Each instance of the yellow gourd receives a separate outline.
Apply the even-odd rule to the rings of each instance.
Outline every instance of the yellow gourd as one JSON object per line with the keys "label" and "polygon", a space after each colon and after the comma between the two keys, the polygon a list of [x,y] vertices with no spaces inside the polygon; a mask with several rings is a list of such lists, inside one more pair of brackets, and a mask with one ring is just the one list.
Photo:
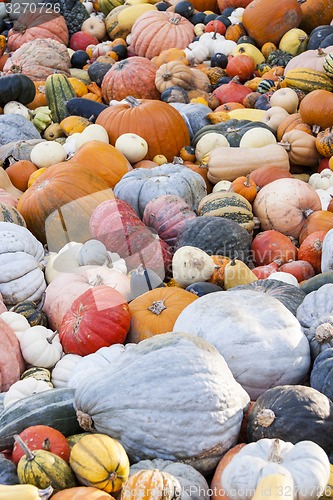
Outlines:
{"label": "yellow gourd", "polygon": [[284,500],[282,499],[289,500],[294,498],[294,484],[292,476],[290,474],[286,475],[277,473],[265,476],[260,480],[256,488],[254,496],[253,495],[252,500]]}
{"label": "yellow gourd", "polygon": [[240,108],[238,109],[234,109],[228,112],[230,119],[246,120],[255,121],[263,121],[263,120],[265,116],[265,110],[256,109],[248,108]]}
{"label": "yellow gourd", "polygon": [[333,497],[333,466],[331,463],[330,466],[330,477],[327,485],[325,489],[324,493],[322,497],[320,497],[320,500],[328,499],[332,499]]}
{"label": "yellow gourd", "polygon": [[224,275],[224,289],[227,290],[236,286],[247,284],[249,284],[258,280],[257,277],[245,263],[237,259],[233,259],[225,266]]}
{"label": "yellow gourd", "polygon": [[233,50],[232,54],[233,56],[242,55],[244,54],[250,56],[254,61],[256,66],[257,65],[258,65],[264,62],[265,62],[265,58],[261,51],[256,47],[253,45],[249,43],[239,43],[241,44],[237,44],[236,48]]}
{"label": "yellow gourd", "polygon": [[29,484],[21,485],[0,485],[0,500],[47,500],[51,495],[54,489],[50,486],[43,490],[38,489],[37,487]]}

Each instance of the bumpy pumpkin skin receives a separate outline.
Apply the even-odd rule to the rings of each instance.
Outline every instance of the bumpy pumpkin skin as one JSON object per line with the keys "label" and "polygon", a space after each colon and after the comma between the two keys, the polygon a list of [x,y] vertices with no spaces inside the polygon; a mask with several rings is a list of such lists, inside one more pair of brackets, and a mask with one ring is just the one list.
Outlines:
{"label": "bumpy pumpkin skin", "polygon": [[115,63],[103,78],[102,85],[103,99],[107,104],[112,100],[120,101],[130,95],[139,99],[159,99],[160,95],[155,85],[156,66],[150,61],[143,57],[132,57]]}
{"label": "bumpy pumpkin skin", "polygon": [[8,39],[7,46],[10,51],[16,51],[22,44],[38,38],[50,38],[66,45],[68,44],[68,29],[64,17],[52,11],[43,12],[39,10],[36,12],[26,12],[20,16],[8,33]]}

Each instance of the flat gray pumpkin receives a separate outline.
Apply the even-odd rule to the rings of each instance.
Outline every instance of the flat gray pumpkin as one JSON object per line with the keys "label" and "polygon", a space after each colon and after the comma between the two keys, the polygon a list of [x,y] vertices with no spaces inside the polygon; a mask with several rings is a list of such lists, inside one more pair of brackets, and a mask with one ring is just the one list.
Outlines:
{"label": "flat gray pumpkin", "polygon": [[282,305],[279,300],[266,294],[259,296],[251,290],[237,290],[212,293],[199,298],[183,310],[176,320],[173,332],[186,332],[204,339],[216,347],[225,359],[235,378],[249,394],[252,400],[256,400],[261,393],[270,388],[279,385],[300,383],[308,373],[310,362],[310,351],[308,342],[302,331],[299,323],[295,316]]}
{"label": "flat gray pumpkin", "polygon": [[175,461],[185,461],[203,473],[213,471],[222,455],[237,442],[244,411],[249,405],[249,396],[235,380],[225,361],[215,348],[205,341],[194,336],[183,334],[164,333],[142,341],[121,353],[117,361],[91,375],[88,382],[85,378],[77,385],[75,393],[75,405],[80,426],[85,430],[104,433],[119,441],[124,447],[132,462],[148,459],[159,458]]}
{"label": "flat gray pumpkin", "polygon": [[14,141],[36,139],[40,139],[41,137],[35,126],[28,120],[22,116],[17,114],[8,114],[4,115],[0,115],[0,146],[5,145]]}

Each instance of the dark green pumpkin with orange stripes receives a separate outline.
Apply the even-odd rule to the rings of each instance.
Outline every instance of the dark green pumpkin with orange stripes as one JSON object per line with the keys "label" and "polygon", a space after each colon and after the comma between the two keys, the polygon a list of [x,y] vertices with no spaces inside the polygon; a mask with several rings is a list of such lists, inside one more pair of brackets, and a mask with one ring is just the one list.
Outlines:
{"label": "dark green pumpkin with orange stripes", "polygon": [[70,115],[66,107],[66,102],[77,96],[68,78],[64,75],[55,73],[47,77],[45,84],[45,91],[47,104],[51,111],[51,116],[54,123],[59,123],[65,118]]}

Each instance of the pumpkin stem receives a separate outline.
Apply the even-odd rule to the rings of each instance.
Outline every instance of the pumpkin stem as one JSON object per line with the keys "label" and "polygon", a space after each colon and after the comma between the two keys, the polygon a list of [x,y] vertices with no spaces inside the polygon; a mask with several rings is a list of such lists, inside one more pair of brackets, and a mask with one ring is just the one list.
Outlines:
{"label": "pumpkin stem", "polygon": [[317,50],[317,55],[320,56],[324,56],[328,55],[323,51],[323,49],[319,47]]}
{"label": "pumpkin stem", "polygon": [[55,332],[54,332],[48,337],[46,339],[49,344],[52,344],[52,342],[58,333],[57,329]]}
{"label": "pumpkin stem", "polygon": [[88,279],[88,284],[91,286],[99,286],[104,284],[103,279],[100,275],[97,275]]}
{"label": "pumpkin stem", "polygon": [[46,450],[47,451],[51,450],[50,449],[50,445],[51,445],[49,438],[47,438],[43,441],[42,445],[42,449]]}
{"label": "pumpkin stem", "polygon": [[128,96],[124,99],[130,106],[131,107],[136,107],[142,104],[141,103],[138,99],[137,99],[132,96]]}
{"label": "pumpkin stem", "polygon": [[278,144],[284,148],[287,152],[291,151],[291,144],[288,142],[278,142]]}
{"label": "pumpkin stem", "polygon": [[247,174],[246,177],[246,181],[244,182],[244,186],[249,187],[250,187],[250,174]]}
{"label": "pumpkin stem", "polygon": [[309,208],[304,210],[303,209],[303,214],[305,218],[308,218],[313,212],[313,210]]}
{"label": "pumpkin stem", "polygon": [[262,409],[258,414],[256,418],[256,420],[257,424],[261,426],[266,428],[270,426],[274,421],[276,417],[274,412],[270,409]]}
{"label": "pumpkin stem", "polygon": [[312,131],[314,135],[316,135],[320,132],[321,128],[319,125],[313,125],[312,127]]}
{"label": "pumpkin stem", "polygon": [[21,447],[26,456],[26,459],[29,461],[34,460],[35,457],[31,450],[30,450],[26,444],[19,435],[14,435],[15,442]]}
{"label": "pumpkin stem", "polygon": [[172,24],[177,25],[179,24],[182,18],[180,15],[178,19],[178,17],[175,18],[173,17],[169,20]]}
{"label": "pumpkin stem", "polygon": [[167,309],[167,308],[164,304],[164,300],[157,300],[159,301],[154,301],[150,307],[148,307],[148,310],[152,312],[154,314],[159,315],[161,314],[163,310]]}
{"label": "pumpkin stem", "polygon": [[274,462],[277,463],[282,463],[283,461],[281,456],[280,445],[280,440],[278,439],[274,439],[270,455],[268,459],[268,461]]}
{"label": "pumpkin stem", "polygon": [[94,430],[93,425],[93,421],[91,417],[87,414],[79,410],[77,410],[76,414],[80,427],[86,431],[91,432]]}
{"label": "pumpkin stem", "polygon": [[46,297],[46,293],[44,291],[41,298],[41,299],[39,303],[36,308],[36,311],[41,311],[44,305]]}
{"label": "pumpkin stem", "polygon": [[163,74],[162,77],[164,81],[168,81],[172,79],[173,78],[173,74],[171,72],[167,72]]}
{"label": "pumpkin stem", "polygon": [[333,340],[333,323],[327,322],[326,322],[317,326],[314,337],[316,341],[320,344]]}
{"label": "pumpkin stem", "polygon": [[54,490],[53,489],[51,485],[47,488],[42,490],[40,488],[38,491],[39,498],[42,500],[46,500],[50,498]]}

